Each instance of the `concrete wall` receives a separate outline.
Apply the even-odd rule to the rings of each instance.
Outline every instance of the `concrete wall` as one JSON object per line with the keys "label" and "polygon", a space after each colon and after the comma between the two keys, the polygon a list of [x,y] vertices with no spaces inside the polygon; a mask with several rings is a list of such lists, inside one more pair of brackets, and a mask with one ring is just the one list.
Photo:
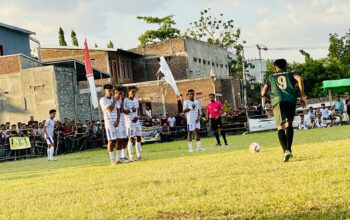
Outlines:
{"label": "concrete wall", "polygon": [[186,49],[188,56],[188,74],[190,78],[195,78],[209,76],[211,72],[219,79],[229,77],[228,58],[228,51],[224,48],[208,44],[208,43],[200,41],[187,37],[185,37]]}
{"label": "concrete wall", "polygon": [[0,27],[0,45],[3,45],[4,55],[21,54],[23,54],[27,56],[30,56],[30,50],[29,35],[24,33],[9,29],[8,28]]}
{"label": "concrete wall", "polygon": [[[53,66],[46,66],[44,67],[33,68],[22,70],[16,73],[0,75],[0,121],[3,122],[9,121],[13,123],[21,121],[22,122],[27,122],[32,114],[36,120],[43,120],[47,118],[50,109],[58,107],[56,97],[56,90],[54,68]],[[57,117],[59,117],[59,113],[58,111]]]}

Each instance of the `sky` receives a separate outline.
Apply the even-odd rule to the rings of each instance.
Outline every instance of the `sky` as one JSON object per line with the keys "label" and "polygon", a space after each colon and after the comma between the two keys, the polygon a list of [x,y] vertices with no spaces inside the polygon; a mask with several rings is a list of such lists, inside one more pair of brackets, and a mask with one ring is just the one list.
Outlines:
{"label": "sky", "polygon": [[44,46],[58,46],[58,30],[61,26],[65,32],[67,44],[71,46],[70,33],[73,28],[78,36],[79,43],[82,45],[85,35],[90,45],[97,43],[102,49],[110,39],[114,44],[115,48],[130,49],[138,45],[138,36],[148,29],[157,27],[136,19],[136,16],[164,16],[173,14],[176,22],[176,27],[183,32],[189,27],[189,23],[199,19],[200,11],[207,8],[211,8],[211,14],[217,16],[222,12],[225,19],[233,19],[235,26],[240,28],[242,32],[240,40],[245,42],[245,59],[254,59],[259,57],[255,44],[263,44],[269,49],[262,52],[262,59],[269,59],[286,58],[289,62],[294,61],[303,62],[303,57],[297,50],[304,48],[315,58],[327,57],[328,38],[330,33],[336,33],[343,35],[350,27],[350,0],[344,0],[215,0],[91,0],[4,0],[0,0],[0,22],[16,26],[36,32],[36,37]]}

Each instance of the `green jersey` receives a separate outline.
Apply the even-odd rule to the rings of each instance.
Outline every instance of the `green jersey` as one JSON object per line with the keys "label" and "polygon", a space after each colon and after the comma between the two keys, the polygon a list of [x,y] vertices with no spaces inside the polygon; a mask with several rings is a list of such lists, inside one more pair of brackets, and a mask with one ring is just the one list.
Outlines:
{"label": "green jersey", "polygon": [[272,105],[275,106],[281,102],[296,103],[297,99],[297,92],[296,85],[297,81],[294,78],[295,73],[291,72],[279,72],[272,75],[267,79],[267,83],[271,89],[271,93],[270,93],[272,101]]}

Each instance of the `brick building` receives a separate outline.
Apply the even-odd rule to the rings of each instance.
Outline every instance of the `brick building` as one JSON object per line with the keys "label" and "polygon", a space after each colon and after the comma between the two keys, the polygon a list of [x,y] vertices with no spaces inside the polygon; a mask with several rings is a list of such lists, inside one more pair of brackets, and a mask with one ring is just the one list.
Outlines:
{"label": "brick building", "polygon": [[[164,56],[171,70],[176,81],[181,84],[180,90],[182,94],[182,99],[186,99],[185,94],[189,88],[193,88],[203,94],[215,93],[218,99],[222,101],[227,100],[236,109],[240,107],[240,86],[239,81],[233,79],[230,75],[228,64],[228,52],[226,49],[187,37],[180,37],[139,48],[135,48],[128,51],[117,49],[101,49],[97,48],[89,49],[93,67],[109,73],[111,76],[110,82],[113,84],[122,84],[128,86],[132,85],[140,88],[139,96],[142,96],[142,102],[152,108],[154,113],[162,113],[163,106],[162,93],[152,93],[160,89],[156,82],[157,78],[156,74],[159,68],[159,57]],[[41,57],[44,62],[49,63],[73,59],[83,61],[83,48],[75,47],[41,47]],[[180,109],[173,108],[179,104],[177,98],[170,98],[171,89],[167,89],[169,95],[166,98],[165,109],[169,112],[176,112]],[[209,87],[202,87],[199,82],[197,88],[192,81],[196,79],[196,82],[204,81],[203,83],[211,82]],[[107,80],[100,83],[107,83]]]}
{"label": "brick building", "polygon": [[[235,110],[240,107],[240,84],[238,80],[234,80],[230,75],[228,64],[228,52],[226,49],[187,37],[180,37],[150,45],[140,48],[131,49],[132,52],[143,55],[134,61],[134,83],[129,85],[137,86],[140,90],[138,95],[142,97],[142,102],[146,105],[151,105],[154,112],[163,112],[161,106],[163,103],[159,85],[154,81],[158,79],[156,74],[159,68],[159,57],[164,56],[170,68],[182,94],[180,99],[185,99],[187,90],[192,88],[196,91],[198,99],[202,100],[203,105],[209,101],[208,94],[212,93],[216,94],[217,99],[221,101],[228,100]],[[180,108],[178,105],[178,99],[169,87],[165,101],[166,111],[176,113]]]}

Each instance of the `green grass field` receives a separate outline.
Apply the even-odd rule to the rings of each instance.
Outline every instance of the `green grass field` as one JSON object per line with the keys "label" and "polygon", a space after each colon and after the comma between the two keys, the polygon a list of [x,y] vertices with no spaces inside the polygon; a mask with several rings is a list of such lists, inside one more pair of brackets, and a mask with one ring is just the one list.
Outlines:
{"label": "green grass field", "polygon": [[[143,146],[143,153],[146,160],[129,164],[110,166],[106,150],[89,151],[56,157],[59,161],[49,162],[44,158],[4,163],[0,163],[0,219],[350,219],[350,125],[332,128],[297,131],[295,135],[294,158],[288,163],[282,163],[282,155],[275,132],[270,132],[229,137],[230,146],[216,150],[214,138],[203,139],[203,144],[207,151],[189,155],[185,141],[147,145]],[[251,142],[261,143],[262,151],[257,154],[250,153],[247,148]]]}

